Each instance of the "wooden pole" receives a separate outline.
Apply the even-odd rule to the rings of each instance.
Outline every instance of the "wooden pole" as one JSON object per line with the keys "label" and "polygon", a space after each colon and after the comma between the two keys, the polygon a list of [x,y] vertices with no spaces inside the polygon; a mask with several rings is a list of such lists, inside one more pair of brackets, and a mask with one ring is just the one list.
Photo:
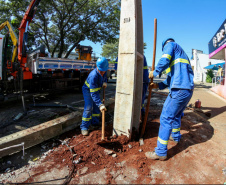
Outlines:
{"label": "wooden pole", "polygon": [[[145,131],[147,120],[149,109],[151,96],[152,90],[151,86],[149,84],[149,93],[147,102],[145,114],[144,121],[142,127],[140,138],[144,138],[143,137]],[[155,62],[156,48],[157,32],[157,20],[155,17],[154,22],[154,40],[153,55],[152,67],[152,71],[154,71],[155,67]],[[150,84],[153,83],[153,79],[152,77]]]}

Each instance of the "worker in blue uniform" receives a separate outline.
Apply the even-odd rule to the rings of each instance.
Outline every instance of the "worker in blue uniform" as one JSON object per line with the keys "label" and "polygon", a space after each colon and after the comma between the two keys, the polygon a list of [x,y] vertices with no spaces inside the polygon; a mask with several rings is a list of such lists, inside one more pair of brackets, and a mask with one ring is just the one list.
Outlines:
{"label": "worker in blue uniform", "polygon": [[194,84],[193,80],[194,76],[192,68],[189,59],[183,49],[171,38],[167,38],[162,42],[162,46],[163,54],[156,67],[155,70],[149,73],[149,78],[153,78],[160,74],[166,69],[167,77],[165,81],[158,83],[152,83],[150,84],[152,88],[158,88],[161,90],[169,86],[169,94],[164,104],[160,118],[160,125],[157,142],[157,146],[153,152],[146,152],[145,154],[147,158],[154,159],[165,160],[167,157],[167,145],[170,138],[176,143],[180,142],[181,136],[180,131],[181,121],[181,117],[186,106],[190,100],[193,94]]}
{"label": "worker in blue uniform", "polygon": [[142,108],[141,110],[142,118],[144,118],[145,112],[144,106],[144,102],[146,97],[146,93],[148,88],[149,80],[148,68],[146,58],[144,55],[144,61],[143,59],[144,64],[143,69],[143,83],[142,98]]}
{"label": "worker in blue uniform", "polygon": [[117,70],[118,60],[118,56],[115,61],[115,65],[114,69]]}
{"label": "worker in blue uniform", "polygon": [[117,75],[117,70],[118,60],[118,56],[115,61],[115,67],[114,65],[115,73],[115,78]]}
{"label": "worker in blue uniform", "polygon": [[106,108],[104,104],[102,104],[100,96],[100,91],[102,87],[105,88],[107,87],[107,81],[106,72],[108,69],[108,61],[105,57],[101,57],[97,60],[96,64],[97,66],[98,67],[91,71],[91,72],[88,76],[82,88],[84,99],[85,102],[83,115],[82,119],[82,123],[80,126],[82,135],[86,136],[90,133],[89,132],[88,130],[90,125],[95,126],[99,125],[100,110],[102,112],[104,109],[106,112]]}

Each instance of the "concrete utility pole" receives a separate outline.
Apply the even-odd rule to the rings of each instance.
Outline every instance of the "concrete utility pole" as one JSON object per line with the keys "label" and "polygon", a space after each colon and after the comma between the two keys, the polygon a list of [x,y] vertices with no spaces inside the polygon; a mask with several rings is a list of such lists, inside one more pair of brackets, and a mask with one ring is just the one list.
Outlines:
{"label": "concrete utility pole", "polygon": [[142,4],[141,0],[121,0],[120,34],[119,45],[118,57],[117,80],[116,94],[115,103],[114,122],[113,129],[113,135],[126,135],[131,138],[133,126],[138,132],[140,118],[142,97],[143,77],[143,27],[142,8]]}

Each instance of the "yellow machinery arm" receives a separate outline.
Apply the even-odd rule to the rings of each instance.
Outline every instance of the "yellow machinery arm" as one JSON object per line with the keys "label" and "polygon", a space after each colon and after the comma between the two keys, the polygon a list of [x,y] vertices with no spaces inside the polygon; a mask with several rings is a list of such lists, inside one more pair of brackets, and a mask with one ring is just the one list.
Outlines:
{"label": "yellow machinery arm", "polygon": [[18,38],[14,31],[14,30],[12,26],[9,21],[6,21],[0,25],[0,31],[6,26],[7,26],[10,34],[11,40],[12,38],[13,46],[14,46],[13,51],[12,62],[15,62],[17,54],[18,40]]}
{"label": "yellow machinery arm", "polygon": [[85,60],[90,61],[92,60],[91,56],[93,51],[92,52],[92,48],[91,46],[87,46],[79,45],[79,43],[75,50],[79,55],[78,59],[81,60]]}

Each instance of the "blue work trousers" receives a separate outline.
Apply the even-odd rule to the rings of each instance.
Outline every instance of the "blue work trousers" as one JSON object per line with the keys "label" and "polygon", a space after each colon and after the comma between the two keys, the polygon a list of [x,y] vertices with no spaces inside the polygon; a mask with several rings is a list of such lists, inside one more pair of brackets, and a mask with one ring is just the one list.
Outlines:
{"label": "blue work trousers", "polygon": [[155,149],[155,153],[159,156],[166,156],[167,154],[167,146],[169,138],[171,133],[174,140],[179,142],[179,141],[181,137],[180,131],[181,123],[181,117],[186,106],[192,97],[193,91],[185,89],[171,89],[171,91],[168,96],[164,104],[160,118],[160,126],[158,135],[157,146]]}
{"label": "blue work trousers", "polygon": [[82,120],[82,124],[80,126],[81,130],[88,130],[88,129],[91,123],[93,125],[98,125],[99,123],[100,111],[98,106],[94,103],[89,91],[90,90],[84,89],[83,90],[83,95],[85,103],[84,108],[84,110]]}
{"label": "blue work trousers", "polygon": [[145,114],[144,101],[146,97],[146,93],[148,88],[148,84],[150,83],[143,83],[143,87],[142,96],[142,107],[141,112],[143,116]]}

